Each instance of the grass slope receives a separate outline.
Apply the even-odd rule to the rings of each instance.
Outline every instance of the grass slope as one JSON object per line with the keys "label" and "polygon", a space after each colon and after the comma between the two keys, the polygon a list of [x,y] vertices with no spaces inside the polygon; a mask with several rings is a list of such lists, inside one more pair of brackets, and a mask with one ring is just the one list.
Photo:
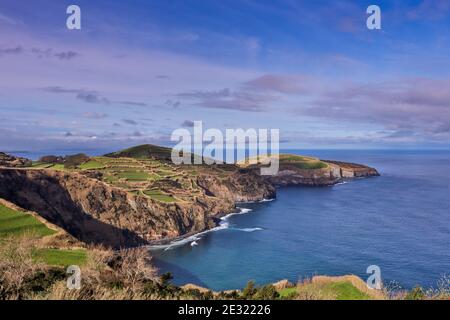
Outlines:
{"label": "grass slope", "polygon": [[33,253],[33,257],[36,261],[40,261],[44,262],[49,265],[57,266],[84,265],[87,260],[87,254],[86,250],[80,249],[69,250],[61,249],[46,248],[42,249],[36,249]]}
{"label": "grass slope", "polygon": [[[0,204],[0,246],[1,244],[1,238],[13,236],[16,237],[26,237],[31,235],[40,238],[55,234],[56,232],[48,227],[29,213],[22,212],[8,208]],[[86,262],[87,254],[84,249],[68,250],[48,248],[36,248],[33,253],[33,258],[37,260],[42,261],[49,265],[63,266],[74,265],[82,265]]]}
{"label": "grass slope", "polygon": [[2,205],[0,205],[0,237],[8,236],[13,235],[21,235],[29,233],[35,234],[39,237],[50,235],[56,233],[55,231],[50,229],[37,219],[30,214],[13,210]]}
{"label": "grass slope", "polygon": [[366,300],[371,299],[371,297],[357,288],[349,281],[337,281],[335,282],[311,283],[301,284],[296,287],[289,288],[285,288],[279,291],[280,297],[286,299],[299,297],[303,298],[307,297],[315,299],[349,300]]}

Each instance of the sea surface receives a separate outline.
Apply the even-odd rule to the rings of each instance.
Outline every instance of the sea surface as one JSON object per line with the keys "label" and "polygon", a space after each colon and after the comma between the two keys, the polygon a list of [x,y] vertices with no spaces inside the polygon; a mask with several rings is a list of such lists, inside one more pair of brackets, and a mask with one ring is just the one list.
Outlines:
{"label": "sea surface", "polygon": [[444,274],[450,275],[450,151],[358,151],[290,150],[291,153],[315,156],[325,159],[348,161],[370,165],[378,169],[382,176],[356,180],[331,187],[294,187],[279,189],[276,201],[239,205],[242,209],[239,214],[227,217],[219,228],[171,246],[152,251],[157,265],[162,272],[172,271],[175,284],[195,283],[216,290],[242,288],[250,278],[260,284],[271,283],[286,278],[294,282],[317,274],[334,275],[356,274],[364,279],[368,277],[366,270],[369,265],[379,265],[384,283],[394,281],[406,288],[421,285],[427,287],[434,286]]}

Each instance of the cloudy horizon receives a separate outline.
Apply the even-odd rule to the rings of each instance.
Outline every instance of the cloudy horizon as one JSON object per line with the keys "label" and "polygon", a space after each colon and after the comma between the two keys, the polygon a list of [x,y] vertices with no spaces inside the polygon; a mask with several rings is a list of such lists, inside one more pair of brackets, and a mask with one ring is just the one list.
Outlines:
{"label": "cloudy horizon", "polygon": [[5,0],[0,5],[0,120],[0,150],[111,149],[146,143],[170,145],[170,134],[175,128],[191,128],[193,121],[200,120],[209,128],[280,128],[281,149],[304,148],[370,149],[374,148],[427,149],[450,149],[450,0],[377,1],[382,11],[382,30],[366,29],[366,9],[370,1],[266,1],[152,1],[134,0],[115,4],[105,0],[75,2],[82,10],[82,30],[67,30],[65,24],[68,1],[37,0],[32,2]]}

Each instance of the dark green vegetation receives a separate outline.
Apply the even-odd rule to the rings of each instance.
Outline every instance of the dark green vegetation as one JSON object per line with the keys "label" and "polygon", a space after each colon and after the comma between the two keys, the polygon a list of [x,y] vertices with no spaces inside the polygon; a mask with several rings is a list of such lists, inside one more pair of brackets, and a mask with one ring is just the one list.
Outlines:
{"label": "dark green vegetation", "polygon": [[239,297],[246,300],[250,300],[254,299],[259,300],[271,300],[278,299],[280,296],[279,292],[277,291],[273,285],[267,285],[261,286],[259,287],[255,285],[254,281],[249,281],[246,286],[239,295]]}
{"label": "dark green vegetation", "polygon": [[162,160],[171,160],[171,149],[169,148],[147,144],[133,147],[116,152],[104,155],[105,157],[118,158],[128,158],[143,159],[150,158]]}
{"label": "dark green vegetation", "polygon": [[55,231],[50,229],[36,218],[30,214],[10,209],[0,204],[0,237],[3,237],[13,235],[17,235],[32,234],[41,237],[49,235],[56,233]]}

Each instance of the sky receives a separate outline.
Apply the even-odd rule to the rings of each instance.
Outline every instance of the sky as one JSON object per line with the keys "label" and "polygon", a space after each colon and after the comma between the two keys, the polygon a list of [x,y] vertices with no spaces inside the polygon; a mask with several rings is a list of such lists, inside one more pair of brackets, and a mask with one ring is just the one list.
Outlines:
{"label": "sky", "polygon": [[[0,151],[26,150],[93,149],[99,148],[112,150],[144,143],[171,145],[170,136],[174,129],[192,127],[193,121],[203,121],[204,128],[280,129],[281,148],[312,149],[450,149],[450,0],[370,1],[322,1],[285,0],[277,1],[235,0],[139,0],[117,1],[95,0],[1,0],[0,8]],[[381,8],[382,30],[370,30],[366,27],[367,7],[374,3]],[[81,7],[81,30],[68,30],[66,9],[71,3]]]}

